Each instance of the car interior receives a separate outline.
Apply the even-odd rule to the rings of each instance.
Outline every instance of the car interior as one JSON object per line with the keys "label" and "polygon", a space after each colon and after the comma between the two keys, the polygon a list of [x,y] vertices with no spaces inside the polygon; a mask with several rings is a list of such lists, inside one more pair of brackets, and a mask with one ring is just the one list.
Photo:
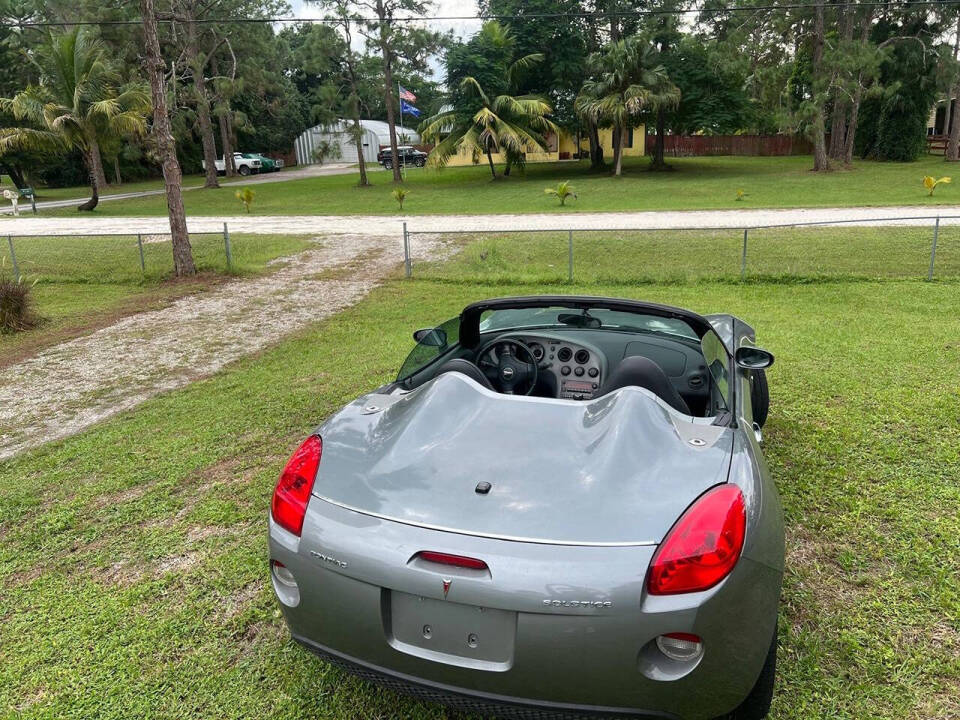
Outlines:
{"label": "car interior", "polygon": [[[478,346],[470,348],[449,342],[452,323],[415,333],[421,357],[410,354],[416,369],[406,374],[405,386],[411,389],[447,372],[460,372],[489,390],[504,394],[519,394],[576,401],[590,401],[627,386],[644,387],[680,413],[698,417],[713,417],[726,409],[726,378],[728,358],[717,336],[699,338],[690,328],[664,327],[661,319],[631,318],[632,325],[605,323],[600,313],[560,311],[554,308],[550,313],[537,313],[541,327],[499,327],[497,322],[481,323]],[[719,347],[724,356],[708,359],[706,354],[717,355]]]}

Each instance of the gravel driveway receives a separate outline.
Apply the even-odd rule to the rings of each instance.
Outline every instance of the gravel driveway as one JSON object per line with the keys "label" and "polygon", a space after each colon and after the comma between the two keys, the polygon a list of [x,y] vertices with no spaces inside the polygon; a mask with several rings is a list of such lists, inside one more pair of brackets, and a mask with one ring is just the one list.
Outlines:
{"label": "gravel driveway", "polygon": [[[751,209],[692,211],[470,215],[376,216],[246,216],[192,217],[188,220],[188,229],[198,232],[221,232],[225,221],[234,233],[337,234],[353,234],[361,232],[368,236],[400,237],[404,220],[412,231],[540,229],[616,229],[738,227],[785,223],[845,220],[865,225],[874,224],[877,219],[896,219],[895,224],[930,224],[936,215],[957,217],[942,220],[943,224],[960,224],[960,206],[916,207],[895,207],[788,209]],[[169,224],[165,217],[136,218],[102,217],[51,218],[24,216],[0,219],[0,235],[21,233],[36,234],[110,233],[169,233]],[[904,219],[911,217],[929,218],[921,221]]]}
{"label": "gravel driveway", "polygon": [[[398,241],[366,236],[339,236],[320,240],[317,246],[292,257],[280,259],[284,266],[268,276],[230,281],[211,291],[179,299],[163,309],[136,314],[91,334],[50,348],[18,364],[6,368],[0,376],[0,460],[48,441],[69,436],[111,415],[130,408],[160,392],[176,388],[221,369],[226,364],[277,341],[288,334],[339,311],[359,300],[393,270],[402,256]],[[435,255],[439,245],[419,238],[413,248],[414,255],[426,258]],[[363,271],[350,270],[361,262]],[[342,267],[346,272],[329,272]]]}

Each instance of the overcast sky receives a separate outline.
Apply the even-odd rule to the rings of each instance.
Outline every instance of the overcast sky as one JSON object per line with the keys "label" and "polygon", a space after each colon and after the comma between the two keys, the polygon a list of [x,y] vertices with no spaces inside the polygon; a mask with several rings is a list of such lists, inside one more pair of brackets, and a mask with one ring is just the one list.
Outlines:
{"label": "overcast sky", "polygon": [[[478,11],[476,0],[433,0],[434,11],[432,15],[440,17],[445,16],[455,16],[476,15]],[[436,20],[427,22],[433,29],[440,31],[453,30],[458,37],[469,37],[480,29],[481,22],[477,20],[440,21]],[[293,15],[297,17],[315,17],[322,16],[323,12],[317,5],[300,0],[289,0],[293,11]],[[355,44],[362,48],[362,39],[357,42],[355,38]]]}

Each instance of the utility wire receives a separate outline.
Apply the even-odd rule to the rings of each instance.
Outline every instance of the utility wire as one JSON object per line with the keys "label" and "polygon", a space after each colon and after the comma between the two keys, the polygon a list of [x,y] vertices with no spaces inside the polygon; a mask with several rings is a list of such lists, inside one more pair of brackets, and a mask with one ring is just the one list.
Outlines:
{"label": "utility wire", "polygon": [[[565,18],[582,19],[601,17],[612,18],[624,18],[665,15],[711,14],[812,9],[820,5],[830,9],[883,6],[897,8],[912,6],[933,7],[960,7],[960,0],[901,0],[895,3],[888,0],[865,0],[861,2],[813,3],[809,2],[751,6],[732,6],[708,8],[635,10],[618,12],[534,13],[516,15],[486,14],[419,17],[397,17],[388,19],[386,23],[486,20],[551,19]],[[205,18],[193,20],[197,24],[251,24],[322,23],[337,24],[342,22],[340,18],[320,17],[230,17],[226,18]],[[125,20],[80,20],[0,22],[0,26],[15,28],[30,28],[72,26],[114,26],[143,24],[141,19]],[[378,17],[349,17],[352,22],[376,24],[380,22]],[[171,19],[157,19],[158,24],[177,22]]]}

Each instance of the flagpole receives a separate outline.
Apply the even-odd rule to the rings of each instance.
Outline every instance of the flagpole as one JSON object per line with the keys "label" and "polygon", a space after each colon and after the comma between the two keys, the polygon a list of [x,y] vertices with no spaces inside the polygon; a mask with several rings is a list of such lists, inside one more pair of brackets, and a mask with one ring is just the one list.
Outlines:
{"label": "flagpole", "polygon": [[[403,101],[400,96],[401,90],[400,91],[401,86],[398,79],[397,84],[398,91],[397,95],[399,107],[400,126],[402,131],[403,125]],[[402,176],[405,181],[405,165],[399,157],[394,159],[395,162],[400,163],[400,167]],[[398,146],[398,155],[400,155],[399,148]]]}

